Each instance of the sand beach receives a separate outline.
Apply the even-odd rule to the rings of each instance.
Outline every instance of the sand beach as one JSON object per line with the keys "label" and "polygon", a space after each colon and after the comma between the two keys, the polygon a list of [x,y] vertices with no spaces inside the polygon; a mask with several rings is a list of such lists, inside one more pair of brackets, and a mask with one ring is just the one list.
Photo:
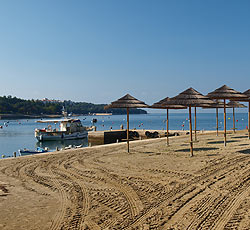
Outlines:
{"label": "sand beach", "polygon": [[239,131],[235,134],[228,134],[228,145],[224,148],[222,132],[217,138],[214,132],[206,132],[198,135],[198,140],[194,147],[194,156],[190,158],[189,149],[189,136],[170,137],[170,146],[166,146],[166,138],[162,138],[134,141],[130,143],[130,155],[126,150],[126,143],[119,143],[51,153],[17,158],[0,160],[0,229],[6,230],[11,229],[50,229],[54,230],[61,229],[144,229],[249,229],[250,223],[250,144],[246,131]]}

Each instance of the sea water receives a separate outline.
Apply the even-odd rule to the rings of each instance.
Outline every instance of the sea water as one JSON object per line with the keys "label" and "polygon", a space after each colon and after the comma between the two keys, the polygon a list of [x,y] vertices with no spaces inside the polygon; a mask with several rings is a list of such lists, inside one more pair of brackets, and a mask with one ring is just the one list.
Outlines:
{"label": "sea water", "polygon": [[[88,142],[87,138],[78,140],[52,141],[42,142],[38,142],[34,135],[35,128],[45,128],[47,124],[41,123],[36,123],[37,119],[31,119],[27,120],[21,119],[23,120],[0,120],[0,124],[3,128],[0,131],[0,160],[4,154],[4,157],[9,157],[13,156],[13,152],[18,152],[18,149],[28,148],[29,149],[34,149],[39,146],[42,147],[47,147],[52,151],[56,149],[56,147],[61,148],[71,145],[79,145],[88,146]],[[152,114],[129,115],[130,123],[130,129],[140,129],[161,130],[166,129],[166,113],[158,113]],[[113,115],[111,116],[81,116],[75,118],[79,118],[84,126],[89,126],[93,125],[93,118],[97,119],[97,123],[94,123],[98,130],[111,130],[120,129],[121,124],[126,130],[127,120],[127,115]],[[189,118],[188,113],[174,113],[170,112],[169,117],[169,130],[189,130]],[[197,130],[216,130],[216,117],[215,113],[197,113]],[[248,122],[247,113],[236,113],[236,128],[240,130],[245,129]],[[233,120],[232,113],[227,113],[227,129],[230,130],[233,126]],[[219,113],[219,130],[224,130],[223,113]],[[193,115],[191,119],[194,119]]]}

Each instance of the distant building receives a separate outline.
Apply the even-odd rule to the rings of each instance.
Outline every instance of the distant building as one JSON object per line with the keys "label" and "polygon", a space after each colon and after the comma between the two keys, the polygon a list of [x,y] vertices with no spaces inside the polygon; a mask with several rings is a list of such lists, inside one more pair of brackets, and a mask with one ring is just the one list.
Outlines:
{"label": "distant building", "polygon": [[58,100],[52,99],[44,98],[41,100],[39,100],[45,103],[60,103],[64,101]]}

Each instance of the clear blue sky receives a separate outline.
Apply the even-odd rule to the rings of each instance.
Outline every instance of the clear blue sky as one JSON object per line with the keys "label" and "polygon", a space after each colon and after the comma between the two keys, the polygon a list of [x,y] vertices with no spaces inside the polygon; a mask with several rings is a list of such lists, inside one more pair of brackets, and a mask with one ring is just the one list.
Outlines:
{"label": "clear blue sky", "polygon": [[109,103],[128,93],[150,104],[155,102],[167,96],[172,97],[189,87],[193,87],[201,93],[205,94],[225,84],[239,91],[244,91],[250,88],[250,1],[246,0],[182,0],[155,0],[98,0],[45,0],[39,1],[29,0],[0,0],[0,95],[11,95],[28,99],[52,98],[99,103]]}

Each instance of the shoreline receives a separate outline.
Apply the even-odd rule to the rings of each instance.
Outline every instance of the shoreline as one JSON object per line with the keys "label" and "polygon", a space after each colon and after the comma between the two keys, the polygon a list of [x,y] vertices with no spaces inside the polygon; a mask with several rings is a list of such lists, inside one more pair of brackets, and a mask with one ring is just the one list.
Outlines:
{"label": "shoreline", "polygon": [[[159,130],[151,129],[153,130],[145,129],[132,129],[129,131],[137,131],[139,134],[141,138],[133,139],[135,140],[130,140],[130,143],[147,140],[154,140],[168,138],[164,135],[166,134],[166,130]],[[93,135],[98,137],[91,137],[91,133],[88,142],[91,146],[90,147],[91,148],[99,146],[107,146],[111,144],[119,144],[121,143],[126,144],[126,141],[121,141],[117,142],[117,141],[107,143],[103,143],[104,133],[111,133],[117,131],[125,131],[123,130],[106,130],[102,131],[92,131],[89,133],[93,132],[94,134]],[[188,138],[189,136],[189,130],[169,130],[169,139],[171,143],[171,139],[180,137],[184,137]],[[208,135],[212,134],[212,135],[216,136],[216,130],[197,130],[197,137],[199,138],[200,135]],[[7,156],[3,151],[0,156],[0,162],[1,160],[12,159],[16,157],[13,156],[13,152],[9,154],[7,152]],[[147,138],[145,135],[146,130],[147,131],[154,133],[155,131],[159,133],[159,137],[155,138]],[[65,151],[63,148],[58,151],[52,149],[52,151],[48,150],[50,152],[37,154],[27,155],[30,156],[43,155],[48,154]],[[236,135],[238,133],[244,132],[248,133],[246,129],[242,130],[237,130]],[[223,136],[224,131],[220,130],[219,131],[219,137]],[[233,131],[228,129],[227,134],[228,135],[232,135]],[[20,158],[27,157],[25,156],[19,156],[16,149],[17,154],[16,158]],[[87,146],[82,147],[79,149],[84,149],[89,148],[89,145]],[[73,150],[78,149],[73,147],[72,148],[67,150]],[[193,132],[193,139],[194,137],[194,130]],[[4,157],[1,156],[4,155]]]}

